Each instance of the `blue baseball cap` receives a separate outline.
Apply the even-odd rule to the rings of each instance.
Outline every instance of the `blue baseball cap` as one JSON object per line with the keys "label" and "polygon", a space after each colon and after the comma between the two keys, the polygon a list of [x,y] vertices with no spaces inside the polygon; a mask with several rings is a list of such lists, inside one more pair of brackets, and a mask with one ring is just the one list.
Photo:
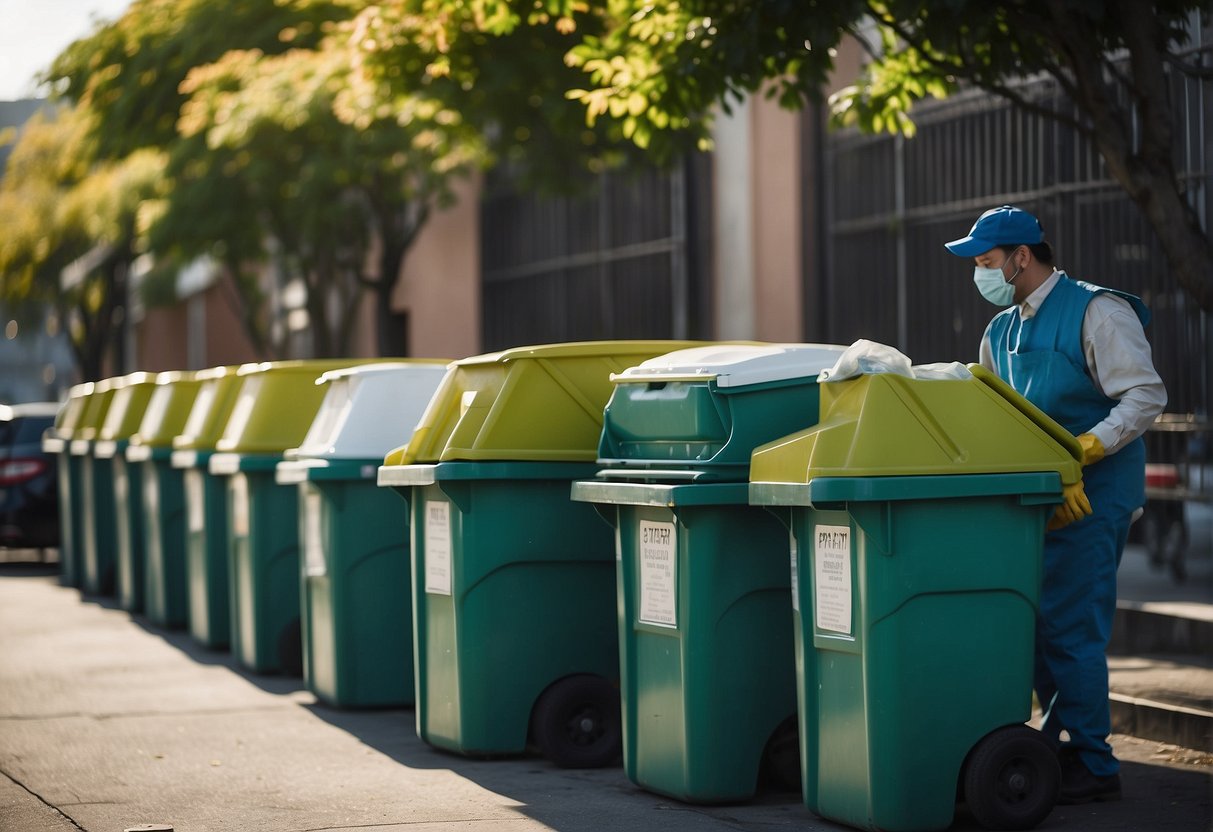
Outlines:
{"label": "blue baseball cap", "polygon": [[945,247],[953,254],[963,257],[975,257],[1003,244],[1036,244],[1042,242],[1044,238],[1042,226],[1036,217],[1020,209],[1007,204],[983,213],[973,225],[968,236],[946,243]]}

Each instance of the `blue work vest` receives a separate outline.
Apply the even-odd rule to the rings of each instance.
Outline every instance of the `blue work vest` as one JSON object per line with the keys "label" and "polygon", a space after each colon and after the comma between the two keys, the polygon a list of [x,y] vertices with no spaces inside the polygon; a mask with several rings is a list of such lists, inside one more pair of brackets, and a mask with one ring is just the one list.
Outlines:
{"label": "blue work vest", "polygon": [[[1108,415],[1118,401],[1102,394],[1091,378],[1083,349],[1082,324],[1087,306],[1097,294],[1111,293],[1128,301],[1145,327],[1150,317],[1147,307],[1135,296],[1070,279],[1063,274],[1034,316],[1023,322],[1016,306],[997,314],[987,329],[996,373],[1022,395],[1075,435],[1088,431]],[[1139,437],[1099,462],[1084,469],[1084,489],[1096,513],[1128,514],[1144,503],[1144,444]]]}

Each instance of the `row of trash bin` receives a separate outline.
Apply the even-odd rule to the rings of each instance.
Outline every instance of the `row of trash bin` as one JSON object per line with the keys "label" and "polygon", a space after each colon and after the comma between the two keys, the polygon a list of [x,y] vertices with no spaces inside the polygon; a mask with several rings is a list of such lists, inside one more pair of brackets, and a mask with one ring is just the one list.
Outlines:
{"label": "row of trash bin", "polygon": [[535,747],[561,766],[599,766],[622,760],[627,777],[643,788],[695,804],[751,799],[764,779],[796,787],[816,814],[871,830],[942,829],[950,825],[958,797],[989,828],[1031,828],[1050,812],[1061,780],[1055,750],[1030,727],[1033,641],[1045,523],[1065,485],[1081,477],[1077,440],[995,377],[976,366],[942,378],[878,372],[822,382],[847,348],[832,345],[621,341],[529,346],[455,361],[292,361],[116,378],[75,387],[43,445],[60,453],[63,582],[91,594],[116,593],[122,606],[163,627],[187,627],[199,644],[225,648],[250,671],[298,673],[319,699],[337,707],[414,706],[418,735],[435,748],[472,756],[514,755]]}

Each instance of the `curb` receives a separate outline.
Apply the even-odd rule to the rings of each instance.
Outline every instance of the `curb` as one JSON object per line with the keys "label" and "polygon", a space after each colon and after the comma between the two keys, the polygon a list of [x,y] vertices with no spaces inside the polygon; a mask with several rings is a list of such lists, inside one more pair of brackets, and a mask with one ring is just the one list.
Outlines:
{"label": "curb", "polygon": [[1213,654],[1213,607],[1205,604],[1166,603],[1118,601],[1108,648],[1109,653],[1125,655],[1158,654],[1188,654],[1206,656]]}
{"label": "curb", "polygon": [[1213,712],[1187,707],[1166,704],[1115,693],[1111,693],[1109,697],[1113,732],[1176,745],[1199,751],[1213,752]]}

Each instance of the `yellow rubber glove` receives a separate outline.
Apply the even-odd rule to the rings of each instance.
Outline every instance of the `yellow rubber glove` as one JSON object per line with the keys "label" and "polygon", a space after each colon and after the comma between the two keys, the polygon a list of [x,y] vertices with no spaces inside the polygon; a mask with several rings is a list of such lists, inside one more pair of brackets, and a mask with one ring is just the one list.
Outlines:
{"label": "yellow rubber glove", "polygon": [[1057,506],[1045,528],[1050,531],[1060,529],[1092,513],[1092,508],[1085,492],[1082,480],[1069,485],[1063,485],[1063,502]]}
{"label": "yellow rubber glove", "polygon": [[1094,435],[1090,433],[1084,433],[1077,436],[1077,439],[1082,449],[1082,456],[1081,463],[1084,467],[1096,463],[1105,457],[1105,448],[1101,441]]}

